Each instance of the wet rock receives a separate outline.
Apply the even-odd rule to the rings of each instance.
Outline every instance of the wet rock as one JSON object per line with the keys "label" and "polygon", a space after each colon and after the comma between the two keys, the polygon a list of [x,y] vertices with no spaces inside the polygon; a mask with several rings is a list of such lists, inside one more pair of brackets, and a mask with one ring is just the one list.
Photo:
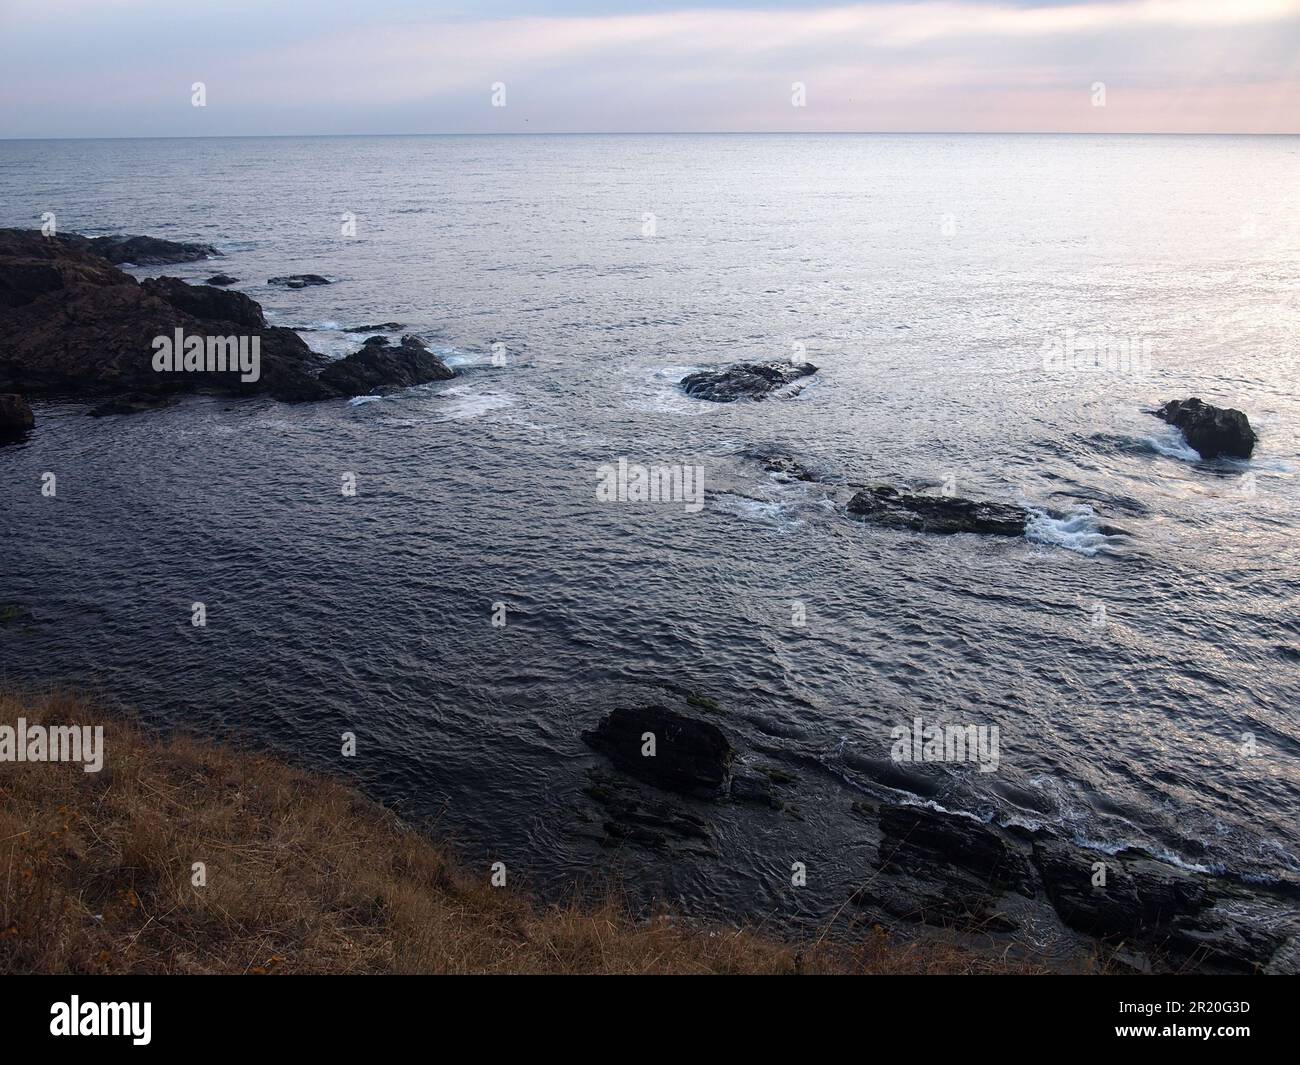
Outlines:
{"label": "wet rock", "polygon": [[730,794],[733,801],[764,806],[774,809],[782,809],[783,803],[777,795],[772,781],[765,776],[735,774],[731,780]]}
{"label": "wet rock", "polygon": [[117,235],[87,238],[78,234],[65,234],[55,238],[80,250],[84,250],[115,265],[131,264],[139,266],[185,263],[221,256],[220,252],[211,245],[203,243],[178,242],[142,235]]}
{"label": "wet rock", "polygon": [[632,841],[654,849],[664,848],[674,843],[711,840],[709,826],[702,818],[674,803],[648,795],[638,787],[599,772],[593,772],[584,792],[604,809],[603,830],[606,844]]}
{"label": "wet rock", "polygon": [[765,470],[776,475],[777,479],[784,481],[794,480],[808,482],[819,482],[822,478],[791,457],[782,455],[771,455],[760,459]]}
{"label": "wet rock", "polygon": [[1238,409],[1216,407],[1194,397],[1184,400],[1171,400],[1153,413],[1181,430],[1189,445],[1207,460],[1225,456],[1249,458],[1258,439],[1244,413]]}
{"label": "wet rock", "polygon": [[419,338],[407,334],[398,344],[391,344],[385,336],[369,337],[360,350],[330,364],[319,374],[322,383],[346,395],[364,395],[378,391],[398,389],[455,377],[455,372],[444,364]]}
{"label": "wet rock", "polygon": [[330,279],[317,274],[298,274],[274,277],[268,279],[268,284],[281,286],[293,289],[300,289],[305,287],[327,285],[333,283]]}
{"label": "wet rock", "polygon": [[348,328],[343,331],[347,333],[387,333],[396,332],[403,328],[403,324],[395,322],[389,322]]}
{"label": "wet rock", "polygon": [[0,440],[19,438],[34,428],[35,423],[34,414],[24,398],[16,394],[0,394]]}
{"label": "wet rock", "polygon": [[[617,708],[601,720],[594,729],[584,732],[582,738],[588,745],[606,755],[621,770],[662,788],[706,798],[720,797],[729,785],[734,751],[725,734],[715,725],[683,715],[661,706]],[[643,753],[652,737],[654,754]]]}
{"label": "wet rock", "polygon": [[237,283],[240,279],[224,273],[218,273],[208,278],[205,283],[210,286],[224,287]]}
{"label": "wet rock", "polygon": [[[123,405],[101,413],[125,412],[148,397],[212,391],[241,395],[267,394],[290,403],[335,398],[448,378],[455,375],[415,338],[404,338],[401,344],[376,343],[334,364],[310,348],[294,330],[267,325],[261,306],[243,293],[161,277],[140,282],[92,252],[87,238],[49,239],[34,231],[0,230],[0,392],[88,397],[121,396]],[[256,381],[243,381],[238,371],[159,372],[153,367],[156,337],[174,337],[178,329],[186,337],[257,338],[260,375]]]}
{"label": "wet rock", "polygon": [[981,888],[1000,891],[1013,890],[1028,896],[1034,895],[1034,877],[1026,856],[1009,844],[996,830],[967,817],[939,812],[930,808],[900,804],[886,804],[880,808],[879,825],[884,836],[878,848],[882,868],[903,870],[910,873],[933,877],[942,869],[956,870],[969,874]]}
{"label": "wet rock", "polygon": [[1024,534],[1030,516],[1025,509],[1011,504],[973,501],[953,496],[912,494],[888,485],[879,485],[857,492],[846,506],[846,514],[865,522],[891,528],[943,534],[972,533],[1006,536],[1019,536]]}
{"label": "wet rock", "polygon": [[[157,394],[211,390],[237,393],[276,392],[280,384],[306,388],[325,359],[311,351],[295,332],[266,326],[259,305],[241,294],[203,286],[190,286],[172,277],[140,282],[73,241],[46,239],[34,231],[0,230],[0,392],[97,396],[125,393]],[[178,328],[187,336],[240,336],[259,337],[261,380],[241,383],[238,372],[158,372],[153,368],[154,338],[173,335]]]}
{"label": "wet rock", "polygon": [[235,323],[250,330],[257,330],[267,327],[261,306],[246,294],[207,285],[190,285],[177,278],[164,276],[140,282],[145,291],[156,295],[169,304],[207,322]]}
{"label": "wet rock", "polygon": [[731,402],[741,399],[761,400],[772,392],[817,372],[817,367],[810,364],[793,365],[789,363],[771,362],[767,363],[743,363],[720,369],[696,372],[683,378],[680,385],[688,395],[715,402]]}
{"label": "wet rock", "polygon": [[[1204,880],[1193,873],[1153,859],[1139,852],[1127,851],[1118,856],[1082,848],[1070,842],[1049,838],[1034,842],[1033,858],[1054,908],[1067,926],[1100,937],[1127,937],[1148,940],[1166,938],[1175,919],[1197,913],[1211,901]],[[1093,880],[1104,866],[1105,884],[1094,886]]]}

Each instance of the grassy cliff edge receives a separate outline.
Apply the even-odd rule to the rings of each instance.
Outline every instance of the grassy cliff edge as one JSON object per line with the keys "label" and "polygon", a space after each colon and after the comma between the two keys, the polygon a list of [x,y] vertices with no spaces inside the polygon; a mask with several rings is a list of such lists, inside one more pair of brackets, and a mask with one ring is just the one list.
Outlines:
{"label": "grassy cliff edge", "polygon": [[[0,694],[0,725],[103,724],[106,751],[102,771],[88,774],[79,763],[0,763],[0,973],[538,973],[595,974],[962,973],[1035,971],[1027,966],[932,939],[902,944],[873,928],[856,941],[782,942],[760,931],[692,922],[664,914],[647,921],[635,920],[612,892],[602,904],[543,905],[512,888],[492,888],[486,871],[472,876],[447,845],[431,839],[345,783],[289,766],[274,758],[184,736],[159,738],[79,695]],[[195,863],[202,863],[206,883],[197,887]]]}

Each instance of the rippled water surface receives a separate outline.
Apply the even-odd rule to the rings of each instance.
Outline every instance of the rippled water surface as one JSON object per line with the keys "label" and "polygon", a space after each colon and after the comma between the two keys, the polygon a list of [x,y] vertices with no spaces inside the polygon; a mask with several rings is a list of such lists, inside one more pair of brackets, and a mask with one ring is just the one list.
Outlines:
{"label": "rippled water surface", "polygon": [[[457,835],[475,860],[503,860],[550,893],[595,870],[618,869],[637,895],[670,897],[700,911],[828,913],[870,865],[852,800],[893,787],[1004,823],[1054,823],[1095,844],[1146,843],[1191,864],[1262,874],[1300,870],[1295,816],[1300,794],[1300,587],[1297,360],[1300,350],[1300,139],[1214,137],[603,136],[0,142],[0,224],[34,226],[51,210],[63,229],[212,241],[227,258],[165,269],[197,281],[219,268],[319,350],[341,355],[361,342],[347,327],[397,320],[445,355],[460,378],[372,401],[298,406],[198,397],[157,413],[91,420],[81,404],[37,403],[38,432],[0,453],[0,601],[30,605],[38,622],[0,627],[5,679],[90,686],[137,706],[149,720],[238,735],[336,772],[340,732],[358,734],[358,757],[342,767],[374,794]],[[748,764],[780,765],[798,777],[784,812],[726,805],[713,812],[717,857],[683,858],[599,846],[601,812],[582,792],[597,757],[578,736],[610,707],[694,694],[716,698]],[[852,481],[948,485],[963,496],[1020,501],[1042,513],[1027,539],[944,538],[865,528],[842,516]],[[796,398],[722,406],[685,398],[675,384],[690,369],[802,351],[821,371]],[[1203,463],[1145,408],[1188,394],[1247,410],[1262,439],[1252,462]],[[891,767],[890,730],[914,719],[998,725],[1000,769]],[[597,467],[618,460],[705,467],[705,508],[597,503]],[[1075,336],[1132,340],[1150,363],[1091,372],[1044,366],[1044,351]],[[825,484],[779,483],[758,459],[786,453],[826,475]],[[266,286],[266,277],[321,272],[338,283],[295,292]],[[792,860],[810,864],[809,890],[788,891]],[[208,628],[190,626],[191,602],[207,604]],[[42,472],[57,472],[57,498],[39,494]],[[340,235],[342,212],[357,215],[357,237]],[[357,496],[340,493],[343,473],[356,473]]]}

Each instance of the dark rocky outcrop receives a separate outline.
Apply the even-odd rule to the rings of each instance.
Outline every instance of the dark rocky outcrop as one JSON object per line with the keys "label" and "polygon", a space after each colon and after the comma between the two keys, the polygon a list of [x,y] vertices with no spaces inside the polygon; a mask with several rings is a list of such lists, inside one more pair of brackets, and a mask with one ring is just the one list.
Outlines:
{"label": "dark rocky outcrop", "polygon": [[220,252],[211,245],[203,243],[176,242],[154,237],[117,235],[88,238],[78,234],[59,234],[56,239],[75,249],[85,251],[116,265],[132,264],[138,266],[185,263],[221,256]]}
{"label": "dark rocky outcrop", "polygon": [[1189,445],[1208,460],[1223,456],[1250,458],[1258,438],[1244,413],[1238,409],[1216,407],[1194,397],[1184,400],[1171,400],[1152,413],[1181,430]]}
{"label": "dark rocky outcrop", "polygon": [[[206,391],[240,394],[266,394],[290,402],[335,398],[453,376],[453,372],[415,341],[381,351],[364,350],[333,363],[311,350],[294,330],[267,325],[260,305],[245,294],[164,277],[139,282],[92,251],[86,238],[48,239],[33,231],[0,230],[0,392],[87,397],[127,396],[126,404],[142,404],[147,397]],[[245,337],[259,341],[260,378],[243,382],[238,372],[160,372],[153,369],[154,339],[179,330],[187,337]]]}
{"label": "dark rocky outcrop", "polygon": [[879,485],[859,491],[847,504],[846,512],[853,517],[866,522],[892,528],[946,534],[970,532],[1006,536],[1019,536],[1025,532],[1030,515],[1024,508],[1010,504],[973,501],[953,496],[912,494],[887,485]]}
{"label": "dark rocky outcrop", "polygon": [[17,438],[22,436],[34,427],[35,419],[30,407],[22,396],[15,394],[0,394],[0,440]]}
{"label": "dark rocky outcrop", "polygon": [[[1136,852],[1127,852],[1125,857],[1085,849],[1065,841],[1049,838],[1034,842],[1033,857],[1051,900],[1062,921],[1071,928],[1101,937],[1150,938],[1169,928],[1175,918],[1197,913],[1210,899],[1203,880],[1192,873]],[[1094,886],[1093,881],[1099,867],[1104,867],[1105,886]]]}
{"label": "dark rocky outcrop", "polygon": [[768,363],[742,363],[720,369],[701,371],[688,375],[681,380],[681,386],[688,395],[715,402],[731,402],[741,399],[761,400],[772,392],[817,372],[817,367],[807,363],[796,365],[789,363],[772,362]]}
{"label": "dark rocky outcrop", "polygon": [[[659,787],[705,798],[718,798],[729,786],[734,750],[726,735],[715,725],[683,715],[662,706],[651,706],[616,709],[602,719],[594,729],[584,732],[582,738],[590,746],[606,755],[620,769]],[[654,756],[643,755],[647,734],[654,735]]]}
{"label": "dark rocky outcrop", "polygon": [[416,337],[406,334],[397,345],[381,336],[367,338],[360,350],[327,366],[320,375],[321,382],[347,395],[369,394],[378,390],[393,390],[450,378],[456,375]]}
{"label": "dark rocky outcrop", "polygon": [[320,275],[312,274],[299,274],[268,278],[268,284],[281,286],[296,289],[312,286],[318,286],[332,284],[331,280]]}
{"label": "dark rocky outcrop", "polygon": [[145,291],[157,295],[166,303],[205,321],[229,322],[253,330],[264,329],[266,324],[260,305],[245,294],[204,285],[190,285],[177,278],[165,276],[140,282]]}
{"label": "dark rocky outcrop", "polygon": [[224,273],[218,273],[206,279],[205,284],[210,286],[223,287],[229,286],[237,283],[240,279]]}
{"label": "dark rocky outcrop", "polygon": [[1026,856],[1014,848],[995,830],[966,817],[940,812],[928,807],[890,803],[881,806],[878,823],[884,836],[878,848],[882,868],[923,874],[931,871],[939,863],[968,874],[987,890],[1011,890],[1033,896],[1033,874]]}
{"label": "dark rocky outcrop", "polygon": [[[1112,855],[1051,837],[1035,840],[1032,856],[1055,910],[1067,926],[1108,941],[1128,940],[1164,953],[1240,972],[1263,971],[1288,942],[1300,935],[1300,912],[1288,887],[1247,886],[1219,877],[1178,867],[1133,847]],[[1099,872],[1104,873],[1104,883],[1097,881]]]}

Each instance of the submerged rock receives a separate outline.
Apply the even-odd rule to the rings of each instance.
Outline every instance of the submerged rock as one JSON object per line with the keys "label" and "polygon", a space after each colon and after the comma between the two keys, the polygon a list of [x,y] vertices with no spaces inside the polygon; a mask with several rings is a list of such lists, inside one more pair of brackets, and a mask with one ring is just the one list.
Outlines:
{"label": "submerged rock", "polygon": [[773,391],[817,372],[817,367],[810,364],[795,365],[790,363],[772,362],[768,363],[743,363],[720,369],[701,371],[688,375],[682,379],[681,386],[688,395],[715,402],[730,402],[742,399],[761,400]]}
{"label": "submerged rock", "polygon": [[384,389],[391,390],[452,378],[455,374],[415,336],[405,335],[397,345],[380,336],[367,338],[360,350],[330,364],[320,374],[320,382],[347,395],[363,395]]}
{"label": "submerged rock", "polygon": [[86,412],[89,417],[124,416],[160,409],[169,405],[174,401],[173,397],[143,394],[138,393],[114,397],[99,404]]}
{"label": "submerged rock", "polygon": [[1181,430],[1189,445],[1205,459],[1210,460],[1224,455],[1241,458],[1250,458],[1258,437],[1251,427],[1247,415],[1238,409],[1216,407],[1194,397],[1184,400],[1171,400],[1152,413]]}
{"label": "submerged rock", "polygon": [[240,279],[224,273],[219,273],[210,277],[206,280],[205,285],[224,287],[237,283]]}
{"label": "submerged rock", "polygon": [[846,513],[859,520],[892,528],[946,534],[970,532],[1006,536],[1018,536],[1024,534],[1030,515],[1024,508],[1010,504],[973,501],[953,496],[912,494],[887,485],[879,485],[859,491],[847,504]]}
{"label": "submerged rock", "polygon": [[294,289],[299,289],[310,286],[318,286],[332,284],[331,280],[320,275],[310,274],[299,274],[268,278],[268,284],[282,286]]}
{"label": "submerged rock", "polygon": [[[726,735],[715,725],[683,715],[661,706],[651,706],[616,709],[602,719],[595,728],[581,734],[584,742],[607,756],[620,769],[662,788],[706,798],[718,798],[729,785],[734,751]],[[652,742],[653,754],[645,753]]]}
{"label": "submerged rock", "polygon": [[22,396],[15,394],[0,394],[0,439],[8,439],[22,436],[34,427],[35,419],[30,407]]}
{"label": "submerged rock", "polygon": [[704,844],[707,853],[711,834],[708,823],[698,815],[660,797],[650,795],[639,786],[603,773],[593,771],[590,775],[590,783],[583,789],[586,795],[602,807],[602,845],[615,845],[625,842],[634,842],[653,849],[659,849],[682,844]]}

